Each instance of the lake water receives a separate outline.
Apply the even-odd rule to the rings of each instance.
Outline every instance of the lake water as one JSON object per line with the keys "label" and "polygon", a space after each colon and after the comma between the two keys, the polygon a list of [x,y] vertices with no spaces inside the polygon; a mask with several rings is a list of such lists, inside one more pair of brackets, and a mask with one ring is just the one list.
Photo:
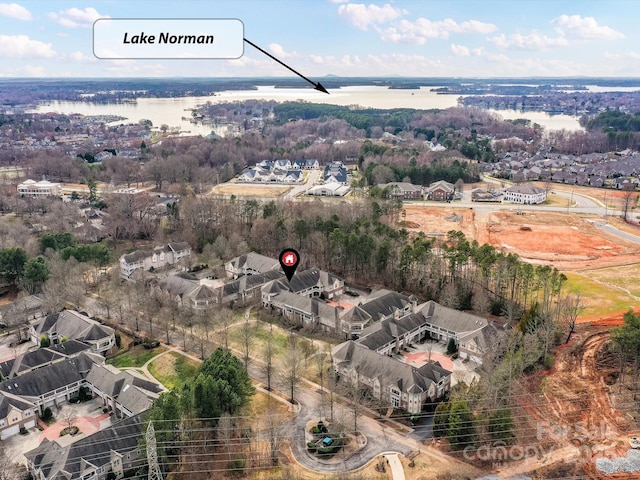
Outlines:
{"label": "lake water", "polygon": [[[265,87],[260,87],[256,90],[222,91],[213,96],[172,98],[140,98],[134,103],[97,104],[88,102],[55,101],[43,104],[29,112],[57,112],[65,114],[78,113],[85,115],[117,115],[128,119],[118,123],[136,123],[142,119],[152,120],[154,127],[165,124],[171,127],[177,127],[183,132],[187,132],[192,135],[206,135],[213,131],[223,135],[225,128],[194,124],[189,121],[191,114],[189,109],[207,102],[215,103],[253,99],[284,101],[302,100],[314,103],[325,103],[346,106],[354,105],[384,109],[395,108],[444,109],[456,106],[459,95],[439,95],[429,90],[436,87],[423,87],[418,90],[391,89],[377,86],[351,86],[330,90],[330,95],[311,89],[300,89]],[[529,119],[549,129],[581,130],[577,117],[566,115],[551,115],[541,112],[527,112],[523,113],[513,110],[494,110],[506,119],[523,118]]]}

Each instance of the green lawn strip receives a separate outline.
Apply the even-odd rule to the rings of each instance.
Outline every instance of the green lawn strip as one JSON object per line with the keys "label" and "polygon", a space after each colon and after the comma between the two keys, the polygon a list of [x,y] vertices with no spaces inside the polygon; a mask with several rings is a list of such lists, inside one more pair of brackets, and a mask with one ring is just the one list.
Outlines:
{"label": "green lawn strip", "polygon": [[140,367],[148,361],[166,350],[166,347],[159,347],[152,349],[146,349],[140,346],[139,347],[135,347],[128,351],[126,351],[109,360],[106,363],[119,368],[134,367]]}
{"label": "green lawn strip", "polygon": [[635,265],[619,266],[610,268],[596,269],[586,272],[585,272],[590,278],[598,280],[602,282],[617,286],[629,291],[633,295],[640,298],[640,264],[633,264]]}
{"label": "green lawn strip", "polygon": [[[159,368],[155,361],[150,363],[148,367],[149,372],[161,383],[168,389],[172,390],[193,380],[199,363],[176,352],[171,352],[163,356],[162,369]],[[171,359],[170,363],[166,363],[167,357]],[[167,368],[169,364],[172,368]]]}
{"label": "green lawn strip", "polygon": [[566,293],[580,293],[583,302],[586,307],[582,313],[581,316],[601,315],[627,309],[637,305],[637,301],[625,293],[615,288],[602,284],[591,278],[591,272],[584,272],[583,274],[571,273],[565,273],[568,280],[562,290]]}

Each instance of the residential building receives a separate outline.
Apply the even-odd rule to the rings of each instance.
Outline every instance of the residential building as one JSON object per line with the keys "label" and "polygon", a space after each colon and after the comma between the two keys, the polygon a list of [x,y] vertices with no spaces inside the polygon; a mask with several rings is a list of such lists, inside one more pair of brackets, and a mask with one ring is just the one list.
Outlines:
{"label": "residential building", "polygon": [[431,184],[425,190],[426,197],[428,200],[441,201],[449,201],[453,199],[455,191],[455,186],[452,184],[443,180],[441,180]]}
{"label": "residential building", "polygon": [[21,428],[28,429],[36,426],[38,411],[37,407],[33,403],[13,394],[5,392],[0,392],[0,440],[4,441],[8,438],[19,433]]}
{"label": "residential building", "polygon": [[4,381],[0,383],[0,392],[12,395],[32,404],[39,409],[40,414],[48,407],[56,406],[68,401],[72,397],[77,396],[81,386],[84,386],[86,377],[94,364],[104,362],[104,358],[95,354],[83,352],[75,357],[55,362],[41,368],[36,369]]}
{"label": "residential building", "polygon": [[431,338],[447,344],[452,337],[459,349],[459,356],[463,359],[469,359],[477,363],[482,363],[482,355],[497,336],[496,328],[490,327],[486,319],[460,311],[443,306],[433,301],[428,301],[418,309],[425,319],[425,327]]}
{"label": "residential building", "polygon": [[135,270],[156,270],[169,265],[176,265],[181,259],[190,257],[191,253],[191,249],[188,243],[184,242],[178,242],[176,243],[170,243],[164,246],[156,248],[152,250],[140,250],[120,256],[120,274],[123,279],[130,279]]}
{"label": "residential building", "polygon": [[195,312],[202,313],[215,304],[218,303],[213,289],[201,283],[199,279],[194,275],[189,273],[183,273],[176,275],[171,275],[155,283],[155,287],[162,293],[166,295],[179,306],[186,306],[192,308]]}
{"label": "residential building", "polygon": [[94,364],[86,377],[86,384],[96,396],[101,398],[104,406],[114,413],[117,418],[129,417],[140,414],[150,408],[153,402],[165,389],[159,384],[150,380],[137,372],[129,370],[122,371],[115,367],[103,364]]}
{"label": "residential building", "polygon": [[3,380],[12,378],[42,367],[49,365],[55,362],[70,358],[90,349],[91,345],[75,340],[69,340],[62,343],[55,344],[48,347],[29,351],[19,354],[16,358],[4,361],[0,363],[0,374]]}
{"label": "residential building", "polygon": [[357,338],[366,327],[373,323],[392,318],[400,318],[413,312],[417,306],[417,300],[414,296],[408,297],[399,293],[386,290],[381,290],[371,296],[367,302],[346,311],[341,318],[342,330],[345,335],[348,339]]}
{"label": "residential building", "polygon": [[250,253],[234,258],[225,264],[225,269],[228,278],[238,279],[237,278],[242,275],[250,275],[267,272],[272,270],[279,271],[281,267],[278,259],[274,259],[251,251]]}
{"label": "residential building", "polygon": [[416,185],[406,182],[390,182],[392,183],[380,184],[377,186],[385,191],[388,198],[409,200],[422,199],[424,191],[422,185]]}
{"label": "residential building", "polygon": [[288,283],[283,280],[272,281],[275,285],[268,284],[263,287],[273,294],[279,291],[289,291],[299,295],[311,297],[318,297],[322,296],[326,299],[331,299],[344,293],[344,280],[328,272],[317,269],[310,269],[295,274]]}
{"label": "residential building", "polygon": [[534,186],[530,184],[523,184],[521,185],[515,185],[506,189],[504,193],[503,201],[507,202],[523,204],[539,204],[546,201],[547,194],[546,190]]}
{"label": "residential building", "polygon": [[53,183],[46,180],[36,181],[29,179],[17,186],[17,190],[19,195],[31,197],[54,196],[61,197],[62,195],[61,184],[57,183]]}
{"label": "residential building", "polygon": [[213,289],[214,295],[214,302],[219,303],[226,304],[237,301],[245,302],[260,298],[261,290],[264,285],[275,280],[282,280],[285,276],[279,271],[271,270],[260,274],[244,275],[237,279],[222,286]]}
{"label": "residential building", "polygon": [[118,479],[132,472],[136,468],[143,463],[140,442],[142,437],[143,421],[142,416],[134,416],[116,423],[109,427],[65,446],[60,445],[56,440],[45,439],[38,447],[26,453],[28,472],[37,480],[51,480],[55,479],[76,480],[105,480],[109,478]]}
{"label": "residential building", "polygon": [[348,184],[348,177],[347,170],[343,163],[339,161],[335,161],[333,162],[329,162],[325,167],[323,175],[324,182],[327,184],[334,183],[342,184],[344,185]]}
{"label": "residential building", "polygon": [[341,309],[328,305],[323,301],[313,297],[300,295],[286,291],[282,291],[272,297],[268,305],[279,312],[283,316],[291,321],[299,324],[306,329],[320,329],[329,334],[337,334],[340,323],[340,318],[339,316]]}
{"label": "residential building", "polygon": [[306,194],[312,196],[327,196],[342,197],[348,194],[352,189],[347,185],[335,182],[327,183],[321,185],[317,185],[307,190]]}
{"label": "residential building", "polygon": [[433,403],[449,394],[451,383],[451,372],[441,367],[438,362],[428,363],[420,367],[405,363],[397,359],[381,354],[353,341],[347,341],[335,347],[332,352],[333,365],[340,382],[349,383],[360,389],[368,390],[372,396],[386,403],[395,408],[401,408],[412,414],[417,414],[421,413],[426,403]]}
{"label": "residential building", "polygon": [[46,337],[50,344],[55,344],[60,343],[66,340],[77,340],[91,346],[91,351],[95,353],[104,354],[113,347],[115,346],[115,331],[110,327],[103,325],[87,316],[72,310],[65,310],[37,320],[30,323],[29,331],[31,340],[35,345],[39,345],[43,336]]}
{"label": "residential building", "polygon": [[402,350],[407,348],[410,344],[421,342],[427,338],[428,330],[425,318],[421,313],[411,313],[398,318],[389,318],[372,324],[363,330],[356,342],[383,355],[399,354]]}

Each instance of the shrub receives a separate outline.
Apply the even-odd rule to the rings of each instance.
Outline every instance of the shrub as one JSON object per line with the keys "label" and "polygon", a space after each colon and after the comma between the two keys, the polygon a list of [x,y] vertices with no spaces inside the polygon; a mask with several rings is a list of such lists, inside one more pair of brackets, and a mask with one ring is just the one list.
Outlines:
{"label": "shrub", "polygon": [[554,366],[555,361],[553,356],[550,354],[545,355],[545,356],[543,361],[545,369],[549,370],[553,368]]}
{"label": "shrub", "polygon": [[311,430],[311,433],[316,434],[320,434],[321,432],[319,428],[317,427],[319,426],[313,426]]}
{"label": "shrub", "polygon": [[43,348],[49,347],[50,343],[49,338],[45,335],[43,334],[40,339],[40,347]]}
{"label": "shrub", "polygon": [[450,355],[454,354],[458,351],[458,347],[453,337],[451,337],[448,342],[447,347],[446,353]]}
{"label": "shrub", "polygon": [[245,465],[245,459],[239,458],[228,462],[227,466],[227,470],[231,471],[232,474],[237,477],[240,477],[244,475]]}
{"label": "shrub", "polygon": [[46,407],[43,412],[42,417],[42,419],[46,422],[52,419],[53,417],[53,415],[51,409],[48,407]]}
{"label": "shrub", "polygon": [[28,432],[27,429],[23,426],[21,426],[20,429],[20,433],[21,435],[25,435],[29,433]]}
{"label": "shrub", "polygon": [[122,341],[121,336],[119,333],[115,333],[115,342],[117,347],[120,348],[121,348],[121,345]]}

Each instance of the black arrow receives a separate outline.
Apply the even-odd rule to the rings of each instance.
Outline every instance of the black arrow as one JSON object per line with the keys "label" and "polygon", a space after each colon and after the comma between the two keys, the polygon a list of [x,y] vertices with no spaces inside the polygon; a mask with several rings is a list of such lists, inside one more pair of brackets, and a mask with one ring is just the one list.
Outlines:
{"label": "black arrow", "polygon": [[314,86],[316,90],[329,94],[329,93],[321,83],[319,82],[316,83],[306,77],[292,68],[281,61],[269,53],[247,39],[243,38],[244,41],[261,52],[280,64],[294,73]]}

